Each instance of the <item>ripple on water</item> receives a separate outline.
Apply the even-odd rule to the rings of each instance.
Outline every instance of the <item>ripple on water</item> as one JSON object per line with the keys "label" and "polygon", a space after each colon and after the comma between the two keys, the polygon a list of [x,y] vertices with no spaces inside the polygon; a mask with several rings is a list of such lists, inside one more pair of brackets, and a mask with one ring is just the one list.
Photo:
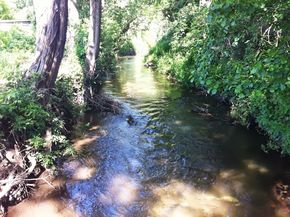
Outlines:
{"label": "ripple on water", "polygon": [[[144,68],[142,63],[136,58],[128,59],[120,62],[119,72],[105,86],[104,91],[114,96],[123,106],[122,114],[96,118],[97,114],[92,114],[88,120],[100,134],[96,135],[91,131],[77,143],[81,147],[86,147],[87,151],[91,154],[89,158],[65,164],[67,171],[67,179],[62,181],[67,197],[57,193],[53,198],[53,202],[57,201],[58,205],[45,206],[51,210],[46,212],[52,217],[61,216],[65,212],[73,212],[71,216],[126,217],[223,217],[283,217],[289,216],[285,203],[281,202],[281,197],[273,195],[273,190],[285,172],[289,171],[289,161],[264,154],[259,148],[261,144],[265,142],[264,138],[241,127],[231,125],[228,120],[227,109],[210,97],[193,93],[167,81],[164,76]],[[206,109],[211,114],[207,115],[192,111],[194,106]],[[32,203],[39,206],[44,210],[43,200]],[[127,122],[128,114],[134,119],[134,125]],[[23,213],[29,213],[22,205]],[[61,210],[65,206],[69,208]]]}

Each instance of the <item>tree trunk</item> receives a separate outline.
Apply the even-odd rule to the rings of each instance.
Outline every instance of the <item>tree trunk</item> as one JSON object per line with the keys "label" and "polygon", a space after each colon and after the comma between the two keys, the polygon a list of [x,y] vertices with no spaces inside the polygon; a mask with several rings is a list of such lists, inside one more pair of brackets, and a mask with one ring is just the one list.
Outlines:
{"label": "tree trunk", "polygon": [[84,87],[85,91],[84,94],[84,98],[85,102],[89,105],[91,100],[95,97],[94,96],[96,89],[96,81],[99,75],[97,74],[96,73],[96,59],[98,58],[99,54],[100,46],[101,24],[102,2],[101,0],[90,0],[90,20],[89,27],[88,44],[86,56],[84,76]]}
{"label": "tree trunk", "polygon": [[[38,81],[36,85],[37,89],[49,90],[54,87],[55,83],[63,56],[66,39],[66,35],[68,19],[68,0],[51,0],[50,8],[46,10],[48,13],[41,14],[41,19],[37,21],[37,29],[42,32],[38,32],[37,36],[36,55],[35,59],[25,77],[31,77],[32,73],[38,73],[39,77]],[[47,99],[44,99],[44,104],[47,104]],[[47,2],[41,0],[41,3]]]}
{"label": "tree trunk", "polygon": [[33,5],[35,18],[36,26],[36,31],[35,35],[37,40],[40,37],[42,29],[44,26],[48,21],[49,17],[47,13],[52,7],[53,1],[34,0],[33,1]]}

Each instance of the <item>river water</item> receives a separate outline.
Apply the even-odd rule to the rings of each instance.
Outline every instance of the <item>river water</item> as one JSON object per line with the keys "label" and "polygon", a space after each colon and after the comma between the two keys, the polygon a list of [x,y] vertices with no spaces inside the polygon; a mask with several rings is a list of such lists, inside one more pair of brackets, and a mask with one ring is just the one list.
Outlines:
{"label": "river water", "polygon": [[[114,97],[122,106],[122,112],[118,115],[105,115],[89,114],[85,120],[89,129],[84,135],[75,141],[75,147],[86,150],[86,154],[79,159],[64,163],[64,175],[58,181],[60,186],[57,193],[43,193],[23,203],[17,211],[17,206],[10,211],[10,216],[30,216],[87,216],[110,217],[220,217],[268,217],[289,216],[286,205],[275,197],[274,186],[290,174],[289,161],[278,156],[265,154],[261,149],[261,145],[265,144],[265,138],[256,133],[239,126],[231,124],[228,115],[228,108],[211,97],[200,94],[181,87],[168,81],[164,76],[143,67],[142,60],[136,57],[122,59],[118,66],[118,72],[107,81],[103,91]],[[206,109],[208,112],[196,112],[196,107]]]}

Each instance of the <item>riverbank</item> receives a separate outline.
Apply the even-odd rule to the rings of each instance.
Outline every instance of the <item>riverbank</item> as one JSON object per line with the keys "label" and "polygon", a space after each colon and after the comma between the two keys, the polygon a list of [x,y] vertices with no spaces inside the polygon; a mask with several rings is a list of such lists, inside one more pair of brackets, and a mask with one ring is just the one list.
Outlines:
{"label": "riverbank", "polygon": [[[57,174],[50,170],[44,171],[35,183],[36,188],[31,191],[28,198],[17,205],[9,207],[7,217],[28,217],[32,216],[53,217],[75,217],[80,216],[73,207],[75,202],[70,202],[70,196],[67,190],[67,186],[68,184],[92,178],[95,174],[98,168],[97,161],[98,157],[88,151],[91,144],[95,142],[103,134],[100,130],[100,126],[92,124],[91,126],[85,126],[86,117],[84,119],[74,132],[76,138],[71,141],[73,147],[77,152],[76,156],[68,158],[64,161],[58,164]],[[89,124],[91,122],[87,120]]]}
{"label": "riverbank", "polygon": [[[274,193],[275,187],[279,180],[283,180],[283,185],[286,185],[289,161],[277,155],[267,155],[258,148],[266,140],[257,133],[221,120],[228,116],[227,112],[228,108],[211,97],[188,91],[177,84],[169,83],[165,76],[144,68],[142,60],[135,57],[122,59],[118,65],[118,70],[115,75],[105,82],[103,91],[118,101],[122,106],[122,111],[116,115],[109,114],[104,116],[94,113],[89,114],[84,122],[87,127],[87,133],[75,141],[75,147],[84,147],[90,155],[84,155],[74,161],[65,162],[63,172],[64,176],[60,176],[61,185],[59,193],[47,193],[43,200],[28,201],[28,209],[32,203],[36,209],[44,210],[48,208],[58,216],[69,214],[79,216],[152,216],[156,217],[189,216],[212,216],[216,215],[236,217],[247,215],[251,217],[260,216],[280,217],[289,215],[285,206]],[[191,111],[194,106],[202,107],[207,106],[208,111],[214,117]],[[24,209],[24,204],[18,206]]]}
{"label": "riverbank", "polygon": [[[270,138],[267,145],[262,147],[266,150],[275,150],[283,154],[289,154],[290,140],[290,109],[289,56],[287,40],[289,30],[286,16],[288,3],[266,2],[248,4],[240,3],[213,2],[209,8],[186,3],[178,5],[172,4],[166,7],[171,18],[171,24],[169,30],[151,51],[147,60],[152,62],[155,66],[157,71],[169,74],[184,85],[205,89],[208,94],[221,96],[229,100],[231,104],[231,115],[245,126],[250,122],[255,122]],[[264,10],[271,11],[272,17],[267,15]],[[272,37],[265,39],[266,31]],[[276,21],[272,21],[276,15],[280,17]],[[281,31],[281,35],[277,36],[277,31]],[[252,20],[259,20],[259,22],[252,22]]]}

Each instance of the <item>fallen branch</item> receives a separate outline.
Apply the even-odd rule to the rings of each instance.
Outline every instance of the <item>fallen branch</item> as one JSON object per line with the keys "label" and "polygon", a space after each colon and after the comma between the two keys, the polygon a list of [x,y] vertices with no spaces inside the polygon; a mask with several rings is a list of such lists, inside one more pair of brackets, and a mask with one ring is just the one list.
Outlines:
{"label": "fallen branch", "polygon": [[26,180],[31,174],[36,166],[37,162],[36,163],[36,158],[30,155],[28,155],[27,158],[29,160],[30,166],[23,172],[19,174],[17,174],[17,169],[16,169],[7,176],[9,177],[5,180],[0,180],[0,183],[2,183],[0,186],[1,191],[0,194],[0,201],[2,201],[4,197],[7,197],[9,192],[11,191],[14,186],[18,185]]}
{"label": "fallen branch", "polygon": [[90,99],[90,104],[92,108],[93,109],[97,111],[104,112],[110,112],[114,114],[119,114],[121,109],[121,105],[116,101],[112,99],[108,96],[104,95],[98,95],[94,96],[94,99]]}

